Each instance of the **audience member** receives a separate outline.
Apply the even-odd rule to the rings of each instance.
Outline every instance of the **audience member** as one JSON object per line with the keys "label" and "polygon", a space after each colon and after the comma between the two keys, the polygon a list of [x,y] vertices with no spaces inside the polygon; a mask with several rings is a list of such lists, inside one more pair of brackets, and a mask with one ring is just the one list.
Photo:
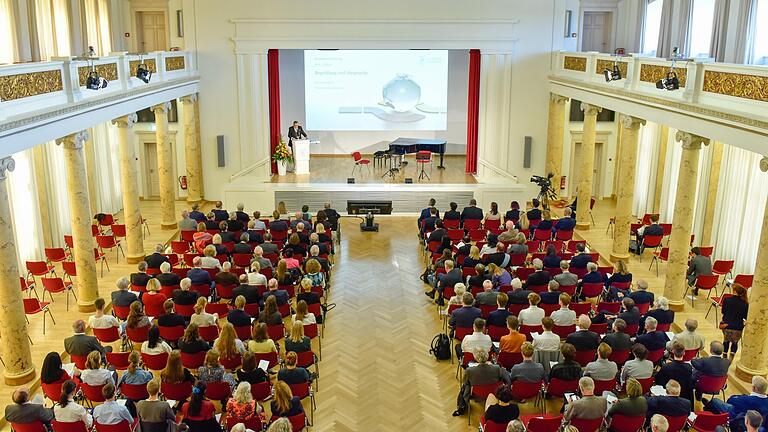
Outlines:
{"label": "audience member", "polygon": [[672,379],[676,380],[680,386],[681,390],[681,396],[689,400],[693,403],[693,392],[694,384],[692,376],[692,369],[691,365],[683,360],[685,352],[683,345],[676,341],[672,346],[671,352],[672,360],[664,364],[656,374],[655,379],[655,384],[664,386]]}
{"label": "audience member", "polygon": [[646,379],[652,377],[654,366],[652,362],[646,359],[649,351],[641,344],[635,343],[632,348],[633,359],[627,361],[621,369],[620,380],[623,384],[630,378],[639,379]]}
{"label": "audience member", "polygon": [[566,342],[560,348],[561,356],[561,361],[551,367],[549,377],[550,381],[554,378],[565,381],[571,381],[576,380],[582,377],[582,366],[575,360],[576,346]]}
{"label": "audience member", "polygon": [[94,306],[96,310],[94,315],[90,316],[88,322],[88,327],[95,329],[106,329],[114,327],[119,327],[119,323],[113,315],[104,313],[105,301],[103,298],[97,298],[94,302]]}
{"label": "audience member", "polygon": [[579,384],[580,398],[567,404],[563,417],[565,421],[571,421],[575,419],[580,419],[589,420],[603,417],[608,409],[606,397],[594,396],[594,382],[592,378],[586,376],[579,379]]}
{"label": "audience member", "polygon": [[743,286],[737,283],[733,283],[732,288],[733,296],[725,298],[722,302],[722,316],[720,328],[722,329],[724,340],[724,355],[730,351],[729,357],[733,358],[737,352],[738,346],[746,320],[749,307],[747,291]]}
{"label": "audience member", "polygon": [[668,417],[688,417],[691,411],[692,407],[691,401],[687,399],[680,397],[681,386],[676,380],[672,379],[665,384],[666,395],[658,396],[653,396],[647,397],[647,417],[651,418],[657,415]]}
{"label": "audience member", "polygon": [[545,380],[545,372],[542,364],[533,361],[534,349],[534,345],[529,342],[524,342],[520,348],[520,352],[523,358],[523,362],[515,364],[510,371],[510,380],[512,381],[519,380],[527,382],[537,382]]}
{"label": "audience member", "polygon": [[289,351],[286,347],[285,363],[285,367],[280,369],[278,373],[277,379],[290,385],[302,384],[311,382],[311,377],[309,373],[305,368],[297,366],[297,352]]}
{"label": "audience member", "polygon": [[690,261],[686,272],[687,282],[689,286],[693,287],[692,293],[694,297],[698,295],[698,288],[695,286],[697,277],[699,276],[712,274],[712,265],[710,257],[702,255],[699,247],[693,247],[690,252]]}
{"label": "audience member", "polygon": [[80,356],[87,356],[93,351],[97,351],[102,354],[106,351],[97,338],[85,334],[85,325],[84,321],[79,319],[74,321],[72,326],[74,335],[69,337],[64,340],[64,347],[66,352],[71,355]]}
{"label": "audience member", "polygon": [[729,424],[732,432],[745,430],[742,424],[750,411],[755,413],[764,418],[768,415],[768,396],[765,394],[768,389],[768,381],[762,376],[757,375],[752,378],[752,387],[750,395],[736,395],[730,396],[726,402],[716,398],[703,401],[706,409],[714,413],[728,413],[729,417]]}
{"label": "audience member", "polygon": [[477,365],[468,367],[464,375],[464,379],[457,398],[457,409],[453,413],[454,417],[463,415],[466,411],[471,393],[471,389],[473,385],[485,385],[500,382],[508,384],[510,383],[509,373],[503,368],[495,364],[488,362],[489,352],[482,348],[478,348],[473,353]]}
{"label": "audience member", "polygon": [[600,343],[597,350],[597,359],[587,364],[583,374],[592,378],[597,381],[606,381],[614,379],[618,373],[618,368],[615,362],[609,360],[612,350],[608,344],[604,343]]}
{"label": "audience member", "polygon": [[55,419],[58,422],[63,422],[70,423],[82,421],[88,429],[92,427],[93,421],[93,417],[87,412],[85,408],[74,401],[76,395],[78,390],[78,384],[71,380],[67,380],[62,385],[60,398],[53,408]]}
{"label": "audience member", "polygon": [[112,425],[117,424],[123,421],[127,421],[129,425],[133,424],[134,420],[129,410],[124,404],[118,403],[115,399],[115,387],[112,383],[108,383],[102,387],[102,395],[106,401],[93,409],[93,419],[97,424],[108,425]]}
{"label": "audience member", "polygon": [[577,317],[575,312],[568,307],[571,301],[571,296],[566,293],[560,293],[559,299],[560,309],[553,311],[550,315],[554,322],[554,325],[559,326],[568,326],[573,325],[576,321]]}
{"label": "audience member", "polygon": [[596,350],[600,343],[600,336],[596,333],[589,330],[591,323],[590,318],[586,315],[582,315],[578,317],[578,328],[576,332],[572,333],[566,337],[566,343],[572,344],[579,351],[587,351]]}
{"label": "audience member", "polygon": [[540,297],[537,293],[532,293],[528,295],[529,307],[519,312],[518,317],[520,324],[524,325],[533,326],[541,325],[541,321],[545,316],[545,311],[539,307]]}
{"label": "audience member", "polygon": [[117,290],[111,293],[111,297],[113,308],[114,306],[121,307],[128,307],[135,301],[139,299],[134,293],[129,291],[130,282],[127,278],[123,277],[118,279],[116,283]]}
{"label": "audience member", "polygon": [[616,401],[611,405],[606,415],[607,418],[611,418],[617,414],[627,416],[645,416],[648,410],[647,401],[643,395],[643,391],[641,383],[634,378],[630,378],[625,385],[627,397]]}
{"label": "audience member", "polygon": [[556,334],[552,332],[555,323],[551,317],[544,317],[541,321],[543,329],[542,333],[533,335],[533,347],[539,351],[559,351],[560,345],[560,337]]}
{"label": "audience member", "polygon": [[502,384],[492,393],[487,396],[485,407],[485,411],[483,418],[487,421],[505,425],[517,419],[520,413],[518,406],[513,401],[514,399],[511,386],[506,384]]}
{"label": "audience member", "polygon": [[[506,307],[508,302],[508,297],[505,293],[501,292],[496,295],[496,301],[497,309],[490,312],[488,316],[486,324],[490,327],[490,326],[501,327],[505,327],[507,318],[511,314]],[[459,285],[464,285],[462,284],[456,284]]]}
{"label": "audience member", "polygon": [[518,332],[519,326],[519,322],[517,317],[511,314],[507,319],[507,327],[509,331],[509,334],[505,335],[500,338],[499,350],[503,352],[516,353],[520,352],[521,346],[526,340],[526,336]]}
{"label": "audience member", "polygon": [[552,278],[561,286],[576,286],[578,283],[578,276],[568,270],[570,268],[568,261],[562,260],[560,264],[561,273]]}

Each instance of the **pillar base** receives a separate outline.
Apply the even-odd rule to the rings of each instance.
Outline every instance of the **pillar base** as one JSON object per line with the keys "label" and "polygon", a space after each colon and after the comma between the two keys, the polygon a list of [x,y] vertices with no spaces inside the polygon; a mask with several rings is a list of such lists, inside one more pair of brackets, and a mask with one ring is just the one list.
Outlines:
{"label": "pillar base", "polygon": [[145,260],[145,255],[141,255],[137,256],[126,255],[126,259],[127,263],[132,264],[137,264]]}
{"label": "pillar base", "polygon": [[4,370],[3,376],[5,384],[12,386],[17,386],[28,383],[34,379],[36,375],[35,368],[33,367],[29,369],[29,370],[14,374]]}
{"label": "pillar base", "polygon": [[614,253],[612,252],[609,257],[609,260],[614,263],[620,260],[628,261],[629,257],[630,257],[629,253],[622,254]]}
{"label": "pillar base", "polygon": [[193,197],[189,196],[186,198],[186,202],[189,203],[198,203],[202,201],[203,201],[201,197]]}
{"label": "pillar base", "polygon": [[674,311],[676,312],[680,312],[684,310],[685,306],[685,301],[683,300],[669,300],[669,309]]}
{"label": "pillar base", "polygon": [[167,230],[176,229],[178,228],[178,224],[175,222],[171,223],[161,223],[161,229]]}
{"label": "pillar base", "polygon": [[576,230],[589,230],[591,226],[591,224],[590,222],[580,223],[578,221],[575,227]]}
{"label": "pillar base", "polygon": [[96,309],[93,301],[87,302],[89,301],[84,301],[78,300],[78,311],[81,312],[95,312]]}
{"label": "pillar base", "polygon": [[748,367],[744,366],[742,360],[736,363],[736,367],[734,370],[735,375],[740,379],[745,381],[750,382],[754,376],[765,376],[768,374],[768,370],[755,370]]}

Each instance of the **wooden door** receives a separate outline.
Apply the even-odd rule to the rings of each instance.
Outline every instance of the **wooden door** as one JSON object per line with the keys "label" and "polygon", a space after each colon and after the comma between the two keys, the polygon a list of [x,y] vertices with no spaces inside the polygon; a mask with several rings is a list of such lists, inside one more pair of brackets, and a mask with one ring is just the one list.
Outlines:
{"label": "wooden door", "polygon": [[584,12],[584,21],[582,37],[582,51],[595,51],[603,53],[610,52],[610,43],[612,28],[612,16],[611,12]]}
{"label": "wooden door", "polygon": [[144,150],[145,154],[144,156],[145,164],[144,166],[147,191],[146,189],[146,198],[159,198],[160,193],[157,153],[157,145],[153,142],[146,142]]}
{"label": "wooden door", "polygon": [[165,13],[161,11],[157,12],[153,11],[142,11],[137,13],[137,18],[138,50],[144,52],[159,51],[163,51],[167,50],[166,23]]}

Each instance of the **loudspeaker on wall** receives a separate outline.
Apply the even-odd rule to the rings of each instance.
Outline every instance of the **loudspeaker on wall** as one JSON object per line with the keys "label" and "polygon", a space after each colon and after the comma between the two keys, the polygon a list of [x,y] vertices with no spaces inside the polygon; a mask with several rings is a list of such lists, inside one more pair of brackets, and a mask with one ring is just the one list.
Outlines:
{"label": "loudspeaker on wall", "polygon": [[354,184],[355,182],[355,178],[347,178],[347,183],[350,184]]}
{"label": "loudspeaker on wall", "polygon": [[531,161],[532,141],[532,137],[528,136],[525,136],[524,144],[523,165],[524,168],[531,168]]}
{"label": "loudspeaker on wall", "polygon": [[217,153],[218,167],[224,167],[225,165],[225,157],[224,136],[222,135],[218,135],[217,138]]}

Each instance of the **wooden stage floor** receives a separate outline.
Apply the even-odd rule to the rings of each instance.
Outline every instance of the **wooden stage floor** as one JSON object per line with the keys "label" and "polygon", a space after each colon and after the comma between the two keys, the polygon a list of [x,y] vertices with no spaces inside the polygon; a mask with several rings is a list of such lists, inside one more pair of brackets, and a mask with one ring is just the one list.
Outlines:
{"label": "wooden stage floor", "polygon": [[297,175],[291,172],[284,176],[272,175],[272,183],[346,183],[348,178],[354,176],[356,183],[404,183],[406,177],[412,178],[414,183],[441,184],[476,184],[474,176],[465,173],[465,167],[466,155],[445,155],[444,162],[445,169],[438,169],[439,161],[439,155],[434,156],[432,168],[428,164],[425,168],[426,173],[430,178],[419,181],[420,166],[416,165],[414,155],[407,155],[405,159],[408,163],[395,173],[394,180],[388,176],[382,177],[388,170],[389,164],[384,167],[379,163],[374,167],[372,155],[363,155],[364,159],[371,160],[370,171],[365,167],[355,169],[355,175],[351,174],[354,164],[351,156],[343,155],[312,155],[310,161],[310,175]]}

